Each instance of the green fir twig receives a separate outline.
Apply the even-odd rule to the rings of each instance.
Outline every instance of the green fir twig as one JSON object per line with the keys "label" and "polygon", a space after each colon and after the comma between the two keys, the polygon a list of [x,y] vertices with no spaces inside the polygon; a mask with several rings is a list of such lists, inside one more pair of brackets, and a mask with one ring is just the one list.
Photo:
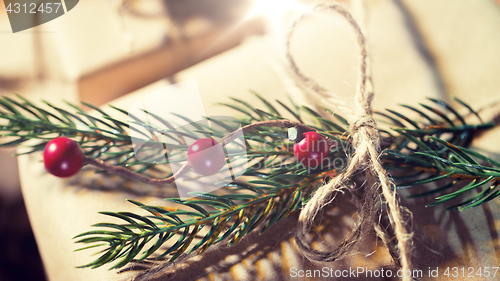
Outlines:
{"label": "green fir twig", "polygon": [[[114,262],[113,268],[121,268],[130,262],[153,258],[174,261],[183,253],[192,252],[202,253],[212,245],[228,239],[230,245],[239,241],[248,233],[259,226],[264,232],[275,223],[303,207],[318,186],[342,171],[351,153],[348,121],[324,108],[329,117],[308,107],[276,101],[282,108],[276,108],[269,101],[257,95],[264,105],[264,110],[234,97],[232,103],[223,104],[243,115],[239,120],[243,128],[248,163],[252,163],[243,175],[244,179],[225,184],[225,194],[194,193],[195,198],[188,199],[168,198],[169,202],[178,204],[180,208],[147,205],[134,201],[129,201],[150,214],[146,215],[124,212],[101,212],[105,215],[121,219],[123,223],[101,223],[94,225],[100,229],[83,233],[75,237],[77,243],[88,245],[80,249],[100,247],[102,255],[92,262],[81,267],[99,267]],[[418,107],[403,105],[405,109],[418,114],[420,119],[412,119],[403,113],[392,110],[377,113],[391,130],[380,130],[383,145],[382,164],[394,177],[398,188],[408,188],[432,182],[441,183],[437,188],[418,193],[412,196],[435,196],[435,201],[430,206],[456,201],[448,209],[464,210],[489,202],[500,195],[500,164],[468,148],[477,131],[492,128],[494,123],[484,123],[470,106],[457,99],[458,103],[478,118],[479,123],[469,124],[457,109],[442,101],[429,99],[432,106],[422,104]],[[175,126],[151,112],[144,112],[159,122],[161,127],[155,127],[119,108],[111,108],[134,119],[128,123],[110,116],[105,111],[88,104],[83,104],[96,110],[100,116],[90,115],[78,106],[71,104],[72,112],[48,103],[42,108],[21,97],[14,99],[2,97],[0,101],[0,118],[7,122],[2,128],[2,137],[8,140],[2,146],[19,145],[34,138],[40,142],[30,146],[28,153],[40,151],[51,138],[62,135],[75,139],[85,151],[87,163],[109,172],[121,171],[120,175],[136,179],[153,179],[146,172],[170,165],[167,153],[172,151],[187,152],[186,138],[197,138],[194,131],[175,129]],[[296,162],[293,156],[293,143],[287,139],[289,127],[316,131],[327,139],[332,148],[328,159],[321,168],[311,170]],[[232,143],[232,135],[226,133],[237,128],[234,124],[220,123],[224,130],[218,131],[203,125],[194,126],[197,134],[220,136],[223,144]],[[130,130],[144,137],[143,141],[150,143],[148,164],[135,155]],[[154,135],[161,134],[169,138],[172,143],[165,147]],[[288,120],[280,114],[284,110],[296,120]],[[227,157],[241,157],[229,151]],[[166,249],[162,248],[170,241],[171,245]],[[201,240],[194,242],[200,234]]]}

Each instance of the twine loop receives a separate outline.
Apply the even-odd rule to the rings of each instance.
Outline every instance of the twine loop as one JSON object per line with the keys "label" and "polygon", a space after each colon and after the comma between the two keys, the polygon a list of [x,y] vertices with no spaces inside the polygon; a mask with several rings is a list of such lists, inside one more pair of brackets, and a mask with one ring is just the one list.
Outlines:
{"label": "twine loop", "polygon": [[[312,11],[334,11],[344,17],[354,30],[360,49],[360,72],[359,83],[354,98],[355,108],[351,109],[333,94],[302,73],[295,63],[290,51],[290,41],[296,26],[302,20],[306,13],[299,16],[294,22],[287,35],[286,46],[286,58],[297,85],[307,92],[311,92],[329,105],[350,115],[350,135],[352,139],[352,154],[348,165],[345,170],[327,183],[319,188],[300,213],[295,238],[296,243],[302,254],[311,260],[327,262],[341,259],[353,250],[355,245],[360,242],[365,234],[373,229],[389,249],[395,264],[405,272],[412,269],[411,258],[411,234],[406,228],[406,222],[401,213],[410,211],[399,205],[395,187],[379,160],[380,152],[380,139],[376,121],[372,117],[372,103],[374,96],[371,86],[371,80],[368,74],[368,58],[365,38],[358,23],[344,7],[336,4],[321,4],[315,7]],[[312,227],[316,215],[327,205],[335,199],[336,194],[353,188],[352,178],[361,168],[366,177],[364,192],[358,212],[359,219],[352,231],[341,240],[334,249],[327,251],[321,251],[313,248],[307,237]],[[386,228],[380,225],[380,221],[375,218],[383,212],[386,213],[394,232],[395,237],[391,237]],[[403,280],[408,281],[413,279],[403,274]]]}

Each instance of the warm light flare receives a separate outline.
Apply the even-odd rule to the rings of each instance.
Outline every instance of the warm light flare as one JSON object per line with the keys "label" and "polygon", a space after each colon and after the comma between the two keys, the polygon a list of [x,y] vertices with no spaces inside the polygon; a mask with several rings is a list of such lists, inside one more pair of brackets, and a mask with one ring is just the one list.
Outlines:
{"label": "warm light flare", "polygon": [[270,18],[275,19],[281,17],[282,13],[288,10],[303,11],[307,8],[305,6],[293,0],[254,0],[254,4],[248,16],[251,17],[260,15],[264,15]]}

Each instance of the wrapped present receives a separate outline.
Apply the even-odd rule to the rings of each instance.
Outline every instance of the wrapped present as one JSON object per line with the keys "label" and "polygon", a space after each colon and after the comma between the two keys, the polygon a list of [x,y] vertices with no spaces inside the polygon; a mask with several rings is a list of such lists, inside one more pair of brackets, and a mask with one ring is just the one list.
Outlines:
{"label": "wrapped present", "polygon": [[[138,208],[124,200],[131,199],[147,204],[172,207],[160,198],[172,196],[172,189],[158,190],[153,187],[129,182],[115,176],[105,177],[97,175],[91,170],[84,170],[73,179],[61,180],[45,173],[38,154],[20,157],[20,167],[23,191],[31,221],[48,275],[51,280],[124,280],[135,277],[140,280],[344,280],[397,280],[398,271],[381,241],[368,234],[356,252],[339,261],[326,263],[312,263],[301,255],[292,237],[297,221],[297,213],[277,223],[261,236],[256,232],[250,233],[239,243],[231,247],[213,246],[213,250],[170,265],[163,263],[143,263],[121,270],[107,270],[106,266],[96,269],[78,269],[73,267],[93,261],[87,252],[72,252],[76,247],[71,238],[88,230],[90,225],[103,221],[98,211],[126,211],[137,212]],[[424,101],[426,97],[446,99],[453,93],[477,108],[486,100],[495,99],[498,82],[495,76],[497,64],[470,60],[478,52],[494,61],[499,56],[489,44],[500,40],[494,31],[500,10],[493,2],[449,4],[433,1],[410,3],[398,1],[369,2],[366,29],[370,43],[374,87],[377,92],[375,109],[394,108],[401,103],[413,105]],[[414,250],[414,276],[428,280],[434,278],[441,280],[467,280],[471,276],[478,280],[491,278],[498,262],[498,207],[497,200],[465,212],[447,211],[442,207],[424,208],[432,199],[407,199],[411,191],[401,191],[402,204],[413,212]],[[247,90],[251,89],[269,99],[285,99],[288,91],[298,104],[315,106],[313,99],[297,90],[282,66],[271,59],[269,38],[253,38],[232,49],[180,72],[175,76],[179,82],[195,78],[207,115],[233,115],[234,111],[213,105],[234,96],[253,105],[261,101]],[[291,51],[297,63],[306,74],[343,97],[352,97],[357,80],[357,47],[349,26],[336,19],[319,17],[306,20],[299,25],[291,42]],[[349,194],[344,194],[325,209],[321,222],[315,230],[326,244],[314,245],[327,250],[353,228],[357,206],[349,202]],[[122,108],[128,108],[142,97],[171,84],[163,80],[111,102]],[[491,157],[495,157],[497,129],[492,129],[471,145]],[[447,34],[453,24],[473,25],[479,22],[489,22],[477,28],[476,32]],[[471,47],[468,52],[458,47],[464,42]],[[482,81],[481,87],[473,87],[477,81]],[[474,88],[474,96],[467,93]],[[446,51],[449,44],[453,53]],[[459,18],[455,14],[468,14]]]}

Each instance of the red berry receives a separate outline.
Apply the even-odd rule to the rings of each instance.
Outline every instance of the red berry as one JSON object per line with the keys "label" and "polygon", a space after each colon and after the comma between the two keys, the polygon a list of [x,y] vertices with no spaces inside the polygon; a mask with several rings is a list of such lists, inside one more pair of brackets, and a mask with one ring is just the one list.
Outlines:
{"label": "red berry", "polygon": [[329,146],[327,142],[321,135],[316,132],[304,132],[304,138],[299,142],[294,144],[293,148],[294,154],[298,161],[304,165],[308,167],[316,168],[320,166],[328,156],[329,152]]}
{"label": "red berry", "polygon": [[84,153],[76,142],[66,137],[58,137],[48,142],[44,150],[43,159],[46,170],[53,175],[60,177],[68,177],[72,176],[78,172],[82,166],[84,161]]}
{"label": "red berry", "polygon": [[188,163],[195,173],[207,176],[212,175],[218,172],[224,165],[226,163],[225,158],[225,154],[223,148],[221,144],[217,143],[211,138],[203,138],[196,141],[189,147],[187,159],[188,159]]}

